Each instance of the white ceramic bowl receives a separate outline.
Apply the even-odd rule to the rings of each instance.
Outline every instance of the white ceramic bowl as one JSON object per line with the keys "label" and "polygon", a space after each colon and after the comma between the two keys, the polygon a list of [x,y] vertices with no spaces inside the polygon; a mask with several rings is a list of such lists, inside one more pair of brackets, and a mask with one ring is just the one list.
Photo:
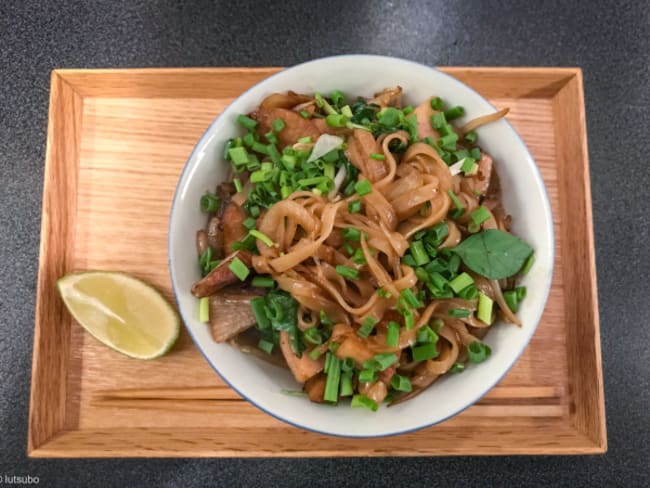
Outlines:
{"label": "white ceramic bowl", "polygon": [[283,394],[282,389],[298,389],[297,385],[288,371],[269,365],[224,344],[217,344],[212,340],[208,325],[198,322],[198,301],[190,293],[191,284],[199,278],[195,245],[195,232],[206,224],[206,218],[199,210],[199,198],[207,190],[213,190],[226,175],[227,163],[221,159],[224,142],[240,132],[235,120],[238,114],[251,112],[268,94],[290,90],[306,93],[328,93],[337,88],[350,96],[369,96],[387,87],[399,85],[404,88],[405,102],[415,104],[435,94],[451,105],[462,105],[466,111],[463,121],[496,110],[483,97],[456,79],[435,69],[402,59],[365,55],[347,55],[314,60],[282,71],[257,84],[239,97],[211,124],[194,149],[180,178],[172,206],[169,230],[169,264],[173,288],[183,320],[195,343],[216,372],[243,397],[270,415],[301,428],[337,436],[368,437],[399,434],[430,426],[457,414],[477,401],[503,377],[523,351],[534,333],[544,308],[551,282],[554,247],[552,218],[547,194],[535,162],[520,137],[505,119],[478,129],[480,144],[494,159],[502,183],[504,204],[513,221],[513,232],[535,248],[535,265],[522,282],[529,291],[517,315],[524,324],[522,328],[506,324],[496,324],[484,340],[492,349],[490,360],[478,365],[469,365],[463,373],[443,378],[413,400],[388,408],[383,406],[375,413],[342,405],[334,407],[311,403],[307,399]]}

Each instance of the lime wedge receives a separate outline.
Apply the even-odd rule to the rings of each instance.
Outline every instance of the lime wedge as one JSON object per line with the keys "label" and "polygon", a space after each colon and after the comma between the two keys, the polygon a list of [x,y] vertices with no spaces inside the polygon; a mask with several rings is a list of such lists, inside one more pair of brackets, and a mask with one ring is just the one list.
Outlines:
{"label": "lime wedge", "polygon": [[158,291],[141,280],[122,273],[97,271],[76,273],[66,275],[57,281],[57,286],[64,302],[73,317],[93,336],[101,342],[115,350],[128,356],[141,359],[151,359],[159,357],[169,351],[177,339],[180,329],[180,320],[176,311]]}

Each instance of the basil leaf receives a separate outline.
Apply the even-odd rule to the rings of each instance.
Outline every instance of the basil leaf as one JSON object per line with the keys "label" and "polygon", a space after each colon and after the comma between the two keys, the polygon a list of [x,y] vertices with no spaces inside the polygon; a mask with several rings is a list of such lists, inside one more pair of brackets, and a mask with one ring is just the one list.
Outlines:
{"label": "basil leaf", "polygon": [[490,229],[472,235],[450,250],[458,255],[469,269],[487,278],[496,280],[505,278],[515,275],[522,267],[527,258],[533,253],[532,247],[513,235],[497,229]]}

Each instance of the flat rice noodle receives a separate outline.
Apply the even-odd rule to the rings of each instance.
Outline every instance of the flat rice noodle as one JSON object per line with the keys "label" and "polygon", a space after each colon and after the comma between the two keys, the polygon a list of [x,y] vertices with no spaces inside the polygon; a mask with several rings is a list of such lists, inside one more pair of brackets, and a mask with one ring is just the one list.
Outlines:
{"label": "flat rice noodle", "polygon": [[463,136],[469,132],[474,130],[481,126],[498,120],[506,116],[509,111],[509,108],[505,108],[493,113],[482,116],[473,119],[464,125],[459,131],[459,136]]}
{"label": "flat rice noodle", "polygon": [[401,107],[402,88],[399,86],[388,88],[381,91],[382,92],[375,93],[373,98],[367,101],[370,103],[378,105],[382,108],[389,106],[396,107]]}
{"label": "flat rice noodle", "polygon": [[376,215],[386,226],[386,227],[392,231],[396,229],[398,222],[397,216],[393,208],[383,195],[381,192],[374,190],[361,198],[366,208],[366,211],[369,216]]}
{"label": "flat rice noodle", "polygon": [[302,354],[301,357],[296,356],[291,348],[289,334],[285,331],[280,331],[280,347],[286,362],[296,381],[302,384],[323,370],[325,357],[323,356],[316,360],[312,359],[308,354]]}
{"label": "flat rice noodle", "polygon": [[246,237],[249,231],[243,226],[243,223],[246,218],[246,214],[242,207],[232,201],[230,201],[225,208],[222,220],[223,230],[223,242],[226,255],[231,254],[234,250],[233,245]]}
{"label": "flat rice noodle", "polygon": [[385,156],[384,165],[386,169],[386,173],[384,177],[373,185],[375,189],[382,190],[394,180],[397,169],[397,162],[394,155],[390,150],[390,143],[398,139],[401,143],[408,144],[409,140],[408,132],[402,131],[398,131],[394,133],[380,136],[377,141],[381,143],[382,154]]}
{"label": "flat rice noodle", "polygon": [[292,91],[285,93],[274,93],[266,97],[260,104],[259,109],[266,110],[277,109],[275,108],[289,109],[294,108],[300,104],[313,103],[313,97],[306,95],[298,94]]}
{"label": "flat rice noodle", "polygon": [[355,129],[347,141],[348,146],[346,150],[346,155],[352,164],[357,167],[366,179],[373,183],[382,179],[388,173],[384,161],[376,160],[370,157],[371,154],[382,154],[382,149],[371,133],[365,130],[359,129]]}

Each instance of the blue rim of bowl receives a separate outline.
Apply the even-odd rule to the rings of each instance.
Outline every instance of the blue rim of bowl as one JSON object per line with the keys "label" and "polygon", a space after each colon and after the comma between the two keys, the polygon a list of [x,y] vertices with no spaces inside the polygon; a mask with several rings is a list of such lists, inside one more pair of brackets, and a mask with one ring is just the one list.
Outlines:
{"label": "blue rim of bowl", "polygon": [[[394,432],[375,434],[352,434],[348,435],[319,430],[285,418],[261,406],[233,385],[220,371],[203,349],[195,337],[183,312],[178,296],[174,271],[171,262],[171,256],[169,251],[171,247],[171,228],[174,217],[174,211],[182,182],[184,178],[190,162],[195,158],[196,153],[228,107],[214,119],[197,142],[186,162],[179,178],[172,202],[168,227],[168,263],[174,296],[177,306],[185,327],[192,339],[204,358],[212,368],[227,385],[248,402],[268,415],[285,423],[304,430],[333,437],[350,438],[372,438],[389,437],[411,433],[437,425],[461,413],[477,402],[489,391],[496,386],[511,369],[528,346],[539,324],[550,290],[554,271],[555,249],[555,237],[553,219],[548,192],[536,162],[522,138],[506,118],[501,119],[515,135],[523,147],[532,165],[533,172],[539,186],[542,190],[544,211],[547,215],[548,231],[550,238],[550,268],[544,288],[543,304],[537,314],[534,327],[532,327],[523,347],[512,359],[499,377],[463,407],[441,419],[416,427]],[[475,90],[454,77],[436,68],[406,59],[387,56],[355,54],[319,58],[298,64],[282,70],[260,81],[242,93],[237,98],[241,97],[254,89],[259,85],[287,71],[311,64],[332,60],[348,58],[374,58],[378,61],[385,60],[398,61],[422,67],[436,72],[447,78],[452,82],[474,93],[488,104],[492,109],[497,110],[488,100]]]}

